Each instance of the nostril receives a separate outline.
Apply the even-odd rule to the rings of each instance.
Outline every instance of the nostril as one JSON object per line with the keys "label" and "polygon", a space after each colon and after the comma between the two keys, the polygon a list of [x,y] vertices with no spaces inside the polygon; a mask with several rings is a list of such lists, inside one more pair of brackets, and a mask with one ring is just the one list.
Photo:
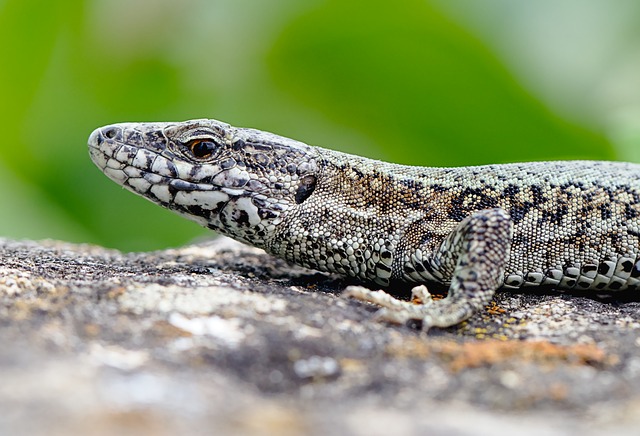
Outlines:
{"label": "nostril", "polygon": [[109,126],[103,130],[103,134],[106,138],[111,139],[115,139],[118,134],[119,130],[117,127],[113,126]]}

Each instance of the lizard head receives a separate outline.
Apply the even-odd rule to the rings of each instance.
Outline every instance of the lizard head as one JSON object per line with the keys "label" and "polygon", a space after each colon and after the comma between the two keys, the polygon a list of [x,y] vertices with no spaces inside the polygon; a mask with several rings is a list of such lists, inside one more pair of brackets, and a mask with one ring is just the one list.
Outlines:
{"label": "lizard head", "polygon": [[218,121],[204,119],[173,123],[125,123],[109,125],[96,129],[88,140],[91,159],[108,177],[129,190],[205,226],[258,246],[263,246],[277,226],[294,214],[297,207],[314,192],[319,175],[318,155],[314,148],[302,143],[262,131],[234,127]]}

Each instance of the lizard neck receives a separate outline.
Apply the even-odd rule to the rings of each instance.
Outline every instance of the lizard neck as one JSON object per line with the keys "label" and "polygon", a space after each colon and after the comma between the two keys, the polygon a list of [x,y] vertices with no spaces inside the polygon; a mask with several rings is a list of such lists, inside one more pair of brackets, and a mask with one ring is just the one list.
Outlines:
{"label": "lizard neck", "polygon": [[[315,269],[349,276],[387,287],[391,281],[402,277],[404,258],[402,253],[407,244],[403,238],[409,225],[429,213],[424,206],[424,198],[418,198],[411,181],[403,179],[400,174],[401,166],[349,155],[321,148],[319,165],[322,169],[322,174],[312,195],[302,203],[288,212],[265,248],[269,252],[293,262]],[[404,207],[413,202],[414,208]]]}

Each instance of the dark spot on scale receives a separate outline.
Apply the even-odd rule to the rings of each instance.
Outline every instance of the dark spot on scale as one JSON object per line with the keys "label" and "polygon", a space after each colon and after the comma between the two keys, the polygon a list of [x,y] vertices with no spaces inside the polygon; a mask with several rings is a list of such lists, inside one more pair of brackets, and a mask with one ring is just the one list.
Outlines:
{"label": "dark spot on scale", "polygon": [[448,217],[457,222],[460,222],[465,219],[465,218],[468,214],[466,211],[456,207],[452,207],[449,211],[448,213]]}
{"label": "dark spot on scale", "polygon": [[260,143],[256,142],[254,142],[250,143],[250,145],[254,150],[265,151],[271,151],[273,147],[269,144]]}
{"label": "dark spot on scale", "polygon": [[611,202],[614,202],[615,200],[615,194],[611,188],[605,187],[603,189],[608,196]]}
{"label": "dark spot on scale", "polygon": [[610,218],[611,218],[612,214],[610,207],[608,204],[602,204],[597,206],[600,212],[601,218],[602,220],[606,220]]}
{"label": "dark spot on scale", "polygon": [[586,218],[591,212],[594,209],[592,205],[587,205],[583,207],[582,207],[579,212],[579,215]]}
{"label": "dark spot on scale", "polygon": [[169,193],[173,199],[175,196],[179,190],[176,183],[175,179],[173,182],[168,185],[167,185]]}
{"label": "dark spot on scale", "polygon": [[590,282],[581,281],[583,282],[578,282],[577,285],[578,287],[583,288],[585,289],[590,287]]}
{"label": "dark spot on scale", "polygon": [[569,280],[566,281],[566,286],[569,287],[573,287],[575,286],[577,281],[573,279]]}
{"label": "dark spot on scale", "polygon": [[592,272],[597,270],[597,266],[594,264],[584,264],[581,269],[583,273],[587,273]]}
{"label": "dark spot on scale", "polygon": [[609,275],[610,267],[610,265],[606,263],[602,262],[604,263],[600,263],[598,267],[598,274],[605,275],[605,276]]}
{"label": "dark spot on scale", "polygon": [[249,226],[249,218],[248,213],[244,210],[236,210],[235,212],[234,210],[233,218],[235,222],[242,226]]}
{"label": "dark spot on scale", "polygon": [[555,224],[560,224],[564,216],[568,215],[568,208],[565,204],[554,211],[553,212],[549,211],[543,211],[542,213],[541,222],[547,222]]}
{"label": "dark spot on scale", "polygon": [[295,174],[296,173],[297,167],[295,164],[291,163],[286,166],[286,168],[287,172],[291,174]]}
{"label": "dark spot on scale", "polygon": [[383,259],[391,259],[392,255],[391,256],[391,252],[387,251],[383,251],[382,253],[381,251],[380,257]]}
{"label": "dark spot on scale", "polygon": [[516,224],[520,222],[526,215],[533,205],[529,202],[526,202],[521,205],[517,205],[513,207],[508,211],[512,221]]}
{"label": "dark spot on scale", "polygon": [[259,208],[263,208],[267,207],[268,202],[264,199],[253,197],[252,196],[251,200],[253,204]]}
{"label": "dark spot on scale", "polygon": [[258,211],[258,216],[262,219],[270,219],[275,218],[278,216],[274,211],[267,209],[263,208],[259,208]]}
{"label": "dark spot on scale", "polygon": [[262,153],[257,153],[253,155],[253,159],[256,164],[261,167],[265,167],[269,164],[269,159],[266,154]]}
{"label": "dark spot on scale", "polygon": [[530,191],[533,198],[533,204],[538,205],[545,202],[546,200],[543,194],[543,191],[541,187],[536,185],[532,185],[531,187],[530,185]]}
{"label": "dark spot on scale", "polygon": [[503,195],[509,197],[510,197],[514,196],[520,192],[520,188],[516,185],[510,184],[503,191]]}
{"label": "dark spot on scale", "polygon": [[202,208],[201,206],[197,205],[192,205],[185,208],[187,209],[187,210],[191,215],[196,216],[207,218],[209,217],[209,211]]}
{"label": "dark spot on scale", "polygon": [[382,263],[378,263],[377,265],[376,263],[376,269],[379,269],[387,272],[391,272],[391,268],[386,265]]}
{"label": "dark spot on scale", "polygon": [[627,230],[627,233],[630,235],[634,236],[638,238],[640,238],[640,232],[638,232],[631,230]]}
{"label": "dark spot on scale", "polygon": [[575,278],[577,278],[579,274],[578,272],[568,273],[570,272],[565,271],[565,275],[568,277]]}
{"label": "dark spot on scale", "polygon": [[635,264],[634,267],[631,272],[630,276],[634,278],[636,278],[640,277],[640,269],[638,269],[638,264]]}
{"label": "dark spot on scale", "polygon": [[596,285],[596,289],[602,289],[606,287],[607,285],[607,283],[605,282],[601,282]]}
{"label": "dark spot on scale", "polygon": [[415,270],[419,272],[424,272],[425,270],[424,266],[420,263],[417,263],[413,266],[415,266]]}
{"label": "dark spot on scale", "polygon": [[240,188],[246,186],[249,181],[249,179],[248,178],[244,178],[238,177],[240,178],[235,178],[231,180],[231,182],[230,186],[234,188]]}
{"label": "dark spot on scale", "polygon": [[486,189],[474,188],[467,188],[463,191],[451,201],[451,206],[448,214],[450,218],[460,222],[473,211],[492,208],[496,206],[497,200],[494,196],[488,195]]}
{"label": "dark spot on scale", "polygon": [[630,204],[625,204],[625,217],[628,221],[629,220],[636,218],[638,215],[637,211],[633,208],[632,208]]}
{"label": "dark spot on scale", "polygon": [[180,179],[173,179],[169,185],[170,192],[175,193],[175,191],[192,191],[196,190],[197,185],[194,184]]}
{"label": "dark spot on scale", "polygon": [[191,180],[195,179],[196,175],[200,172],[201,168],[199,165],[193,165],[189,171],[189,176]]}
{"label": "dark spot on scale", "polygon": [[236,164],[236,160],[232,158],[228,158],[220,162],[220,166],[223,170],[227,170],[233,168]]}
{"label": "dark spot on scale", "polygon": [[212,216],[221,213],[222,209],[229,203],[226,201],[221,201],[217,203],[216,204],[211,210],[211,214]]}
{"label": "dark spot on scale", "polygon": [[620,289],[622,287],[622,283],[617,281],[614,281],[610,283],[608,287],[610,288],[608,289],[616,290]]}
{"label": "dark spot on scale", "polygon": [[424,199],[416,195],[407,197],[407,196],[402,195],[399,197],[399,201],[408,208],[410,209],[417,210],[424,209],[424,204],[423,206]]}
{"label": "dark spot on scale", "polygon": [[621,263],[622,269],[622,271],[627,273],[631,272],[632,269],[634,265],[634,263],[629,260],[627,260]]}
{"label": "dark spot on scale", "polygon": [[123,143],[124,142],[131,144],[140,144],[144,142],[143,137],[143,136],[139,131],[126,129],[124,131]]}
{"label": "dark spot on scale", "polygon": [[403,179],[399,181],[399,184],[407,188],[412,189],[415,185],[415,181],[411,179]]}
{"label": "dark spot on scale", "polygon": [[238,139],[233,143],[232,148],[235,151],[240,151],[244,149],[246,145],[244,141],[240,139]]}

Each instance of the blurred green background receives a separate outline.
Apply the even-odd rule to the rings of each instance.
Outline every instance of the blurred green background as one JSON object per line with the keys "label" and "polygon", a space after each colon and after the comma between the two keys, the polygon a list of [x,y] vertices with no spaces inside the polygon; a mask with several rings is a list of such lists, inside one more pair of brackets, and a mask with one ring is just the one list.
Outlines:
{"label": "blurred green background", "polygon": [[144,250],[182,244],[209,232],[122,189],[102,175],[87,158],[86,139],[95,127],[113,122],[175,120],[210,117],[238,125],[268,130],[313,144],[401,163],[438,166],[571,158],[640,160],[640,1],[540,0],[400,0],[390,1],[292,0],[67,0],[48,2],[29,0],[0,0],[0,236],[19,238],[49,238],[96,243],[125,250]]}

